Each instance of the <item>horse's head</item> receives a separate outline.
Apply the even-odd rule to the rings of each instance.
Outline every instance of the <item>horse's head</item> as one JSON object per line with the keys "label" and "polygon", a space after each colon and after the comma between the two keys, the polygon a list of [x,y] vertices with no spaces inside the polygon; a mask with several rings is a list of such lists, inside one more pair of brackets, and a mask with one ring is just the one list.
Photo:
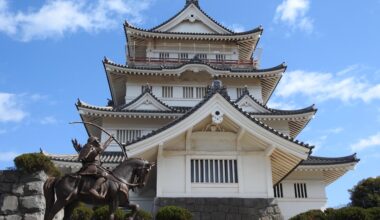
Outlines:
{"label": "horse's head", "polygon": [[148,180],[149,174],[153,166],[154,168],[155,164],[156,163],[150,163],[149,161],[143,160],[141,158],[141,165],[135,168],[133,174],[134,172],[134,178],[133,176],[134,182],[134,184],[138,184],[138,187],[142,187],[145,186]]}

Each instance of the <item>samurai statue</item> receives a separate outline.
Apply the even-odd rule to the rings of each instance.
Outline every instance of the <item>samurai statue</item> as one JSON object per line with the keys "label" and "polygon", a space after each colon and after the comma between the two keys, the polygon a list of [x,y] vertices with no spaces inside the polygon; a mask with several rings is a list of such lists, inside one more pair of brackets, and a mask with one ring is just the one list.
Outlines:
{"label": "samurai statue", "polygon": [[91,135],[88,139],[86,144],[82,147],[75,138],[71,141],[78,154],[78,158],[82,163],[82,167],[77,173],[83,176],[92,176],[96,178],[95,183],[89,191],[92,195],[99,199],[105,199],[105,192],[98,193],[98,188],[107,180],[107,176],[110,175],[110,171],[109,171],[101,166],[100,156],[105,150],[113,140],[112,135],[105,143],[101,144],[98,138]]}

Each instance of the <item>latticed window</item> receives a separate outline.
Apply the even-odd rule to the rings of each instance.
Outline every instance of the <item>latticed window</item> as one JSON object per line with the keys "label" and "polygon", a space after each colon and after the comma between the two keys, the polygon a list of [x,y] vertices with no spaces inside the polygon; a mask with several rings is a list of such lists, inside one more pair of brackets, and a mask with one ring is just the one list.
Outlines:
{"label": "latticed window", "polygon": [[188,58],[188,53],[180,53],[179,55],[179,59],[183,60],[187,60]]}
{"label": "latticed window", "polygon": [[136,130],[124,129],[122,130],[117,130],[116,133],[116,137],[118,141],[122,143],[126,143],[130,141],[134,140],[140,137],[141,137],[142,130]]}
{"label": "latticed window", "polygon": [[162,89],[162,97],[165,98],[172,98],[173,96],[173,87],[171,86],[163,86]]}
{"label": "latticed window", "polygon": [[273,187],[274,193],[274,197],[277,198],[283,198],[283,188],[282,183],[280,183],[278,184]]}
{"label": "latticed window", "polygon": [[225,61],[226,59],[226,55],[224,54],[216,54],[216,60],[219,61]]}
{"label": "latticed window", "polygon": [[183,87],[183,98],[193,98],[193,87]]}
{"label": "latticed window", "polygon": [[237,94],[237,98],[238,98],[243,94],[244,88],[237,88],[236,90]]}
{"label": "latticed window", "polygon": [[191,183],[238,183],[238,178],[237,159],[191,159]]}
{"label": "latticed window", "polygon": [[162,59],[168,59],[169,57],[169,53],[165,52],[160,52],[159,54],[159,58]]}
{"label": "latticed window", "polygon": [[207,58],[207,54],[203,53],[200,53],[196,55],[199,59],[204,60],[208,59]]}
{"label": "latticed window", "polygon": [[306,183],[294,183],[294,186],[295,198],[307,198],[307,192]]}
{"label": "latticed window", "polygon": [[206,87],[196,87],[196,98],[200,99],[204,97],[206,94]]}

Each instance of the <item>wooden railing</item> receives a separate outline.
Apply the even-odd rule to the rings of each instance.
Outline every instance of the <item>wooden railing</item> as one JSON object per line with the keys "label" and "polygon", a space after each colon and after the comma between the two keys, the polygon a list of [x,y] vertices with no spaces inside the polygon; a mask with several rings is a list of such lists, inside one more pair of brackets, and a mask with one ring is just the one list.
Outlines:
{"label": "wooden railing", "polygon": [[[172,64],[181,64],[190,62],[192,59],[169,58],[159,58],[139,57],[134,57],[128,56],[128,61],[131,62],[139,63],[139,64],[143,63],[149,66],[149,65]],[[199,59],[200,61],[211,64],[218,65],[233,65],[252,66],[256,66],[257,64],[257,60],[252,59],[248,60],[227,60],[207,59]]]}

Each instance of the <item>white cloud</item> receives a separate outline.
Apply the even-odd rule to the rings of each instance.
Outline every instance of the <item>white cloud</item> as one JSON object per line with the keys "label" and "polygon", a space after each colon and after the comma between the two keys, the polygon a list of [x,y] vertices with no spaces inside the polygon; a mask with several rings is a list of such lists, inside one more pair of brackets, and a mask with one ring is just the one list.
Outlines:
{"label": "white cloud", "polygon": [[141,23],[143,19],[141,12],[149,7],[151,0],[98,0],[94,1],[86,0],[82,1],[68,0],[53,0],[47,1],[39,9],[33,10],[15,12],[11,11],[10,6],[6,0],[0,0],[0,31],[23,41],[29,41],[35,39],[44,39],[54,37],[61,37],[66,33],[74,33],[80,30],[88,32],[98,32],[96,31],[111,29],[121,24],[121,20],[126,18],[132,23]]}
{"label": "white cloud", "polygon": [[305,15],[307,14],[307,13],[310,7],[310,0],[284,0],[281,4],[277,6],[276,10],[275,19],[276,22],[282,22],[288,25],[293,28],[297,28],[303,31],[305,31],[309,33],[313,31],[313,20]]}
{"label": "white cloud", "polygon": [[345,102],[356,100],[361,100],[365,102],[369,102],[376,99],[380,99],[380,83],[376,84],[370,83],[364,79],[353,76],[347,76],[349,68],[345,68],[347,69],[340,71],[336,74],[323,72],[310,72],[302,70],[291,71],[285,74],[276,91],[276,96],[287,97],[299,94],[306,96],[312,99],[317,99],[317,101],[323,101],[333,99],[338,99]]}
{"label": "white cloud", "polygon": [[44,125],[51,124],[56,124],[58,122],[56,118],[53,116],[49,116],[45,117],[39,122]]}
{"label": "white cloud", "polygon": [[0,152],[0,162],[7,162],[11,161],[20,154],[13,152]]}
{"label": "white cloud", "polygon": [[0,93],[0,122],[18,122],[22,120],[26,117],[27,113],[21,108],[21,104],[19,99],[18,101],[16,94],[4,93]]}
{"label": "white cloud", "polygon": [[292,102],[283,102],[275,101],[272,99],[270,100],[269,101],[268,106],[271,108],[285,110],[290,110],[297,109],[296,105]]}
{"label": "white cloud", "polygon": [[365,150],[369,148],[378,147],[380,147],[380,132],[367,138],[362,139],[352,145],[351,146],[351,150],[354,151],[361,151]]}

